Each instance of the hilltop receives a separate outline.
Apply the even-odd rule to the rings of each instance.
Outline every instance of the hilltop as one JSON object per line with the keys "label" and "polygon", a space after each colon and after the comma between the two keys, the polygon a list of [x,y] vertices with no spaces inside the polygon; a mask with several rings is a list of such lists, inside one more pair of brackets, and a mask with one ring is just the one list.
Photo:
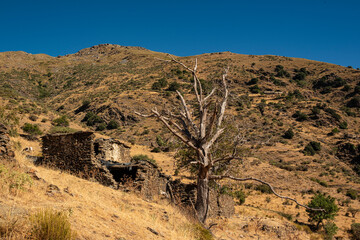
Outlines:
{"label": "hilltop", "polygon": [[[334,219],[339,229],[338,236],[348,236],[347,232],[352,222],[360,222],[359,216],[352,217],[347,213],[349,208],[360,209],[359,196],[352,200],[347,193],[351,190],[360,191],[359,171],[360,107],[360,71],[353,68],[304,59],[269,55],[259,56],[220,52],[177,58],[189,66],[193,65],[196,57],[199,67],[198,71],[205,90],[209,91],[218,84],[224,67],[229,67],[229,84],[231,96],[227,118],[235,125],[240,125],[245,134],[243,164],[237,167],[237,175],[260,177],[271,183],[283,194],[298,198],[302,203],[307,203],[316,191],[325,192],[336,198],[340,208],[339,215]],[[20,149],[27,146],[34,146],[37,154],[41,154],[39,142],[25,140],[17,134],[25,134],[21,128],[25,123],[37,124],[42,132],[66,131],[90,129],[100,134],[118,138],[133,145],[133,154],[147,154],[153,157],[167,174],[174,175],[176,169],[173,159],[178,143],[160,124],[151,119],[145,119],[135,115],[135,111],[146,113],[155,106],[161,109],[171,108],[178,102],[174,90],[178,90],[191,99],[191,75],[179,66],[166,61],[168,54],[155,52],[139,47],[130,47],[108,44],[102,44],[64,56],[53,57],[43,54],[34,55],[23,52],[10,52],[0,53],[0,121],[8,126],[14,145]],[[291,215],[293,221],[307,223],[307,212],[292,205],[283,205],[281,200],[266,194],[261,194],[249,185],[234,185],[225,182],[221,184],[243,188],[247,195],[245,205],[237,208],[237,216],[228,220],[227,227],[240,225],[240,218],[245,215],[264,219],[279,211]],[[54,128],[53,120],[65,115],[70,121],[70,127]],[[229,239],[246,233],[224,228],[216,229]],[[322,149],[313,152],[307,145],[312,142],[320,143]],[[39,168],[40,173],[51,170]],[[292,134],[284,136],[291,129]],[[179,172],[185,176],[189,172]]]}

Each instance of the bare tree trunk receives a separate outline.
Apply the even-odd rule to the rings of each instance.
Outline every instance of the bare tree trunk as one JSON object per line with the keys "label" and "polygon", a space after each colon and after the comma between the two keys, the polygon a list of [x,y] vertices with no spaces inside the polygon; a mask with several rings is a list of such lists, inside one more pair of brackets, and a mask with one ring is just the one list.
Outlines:
{"label": "bare tree trunk", "polygon": [[208,168],[201,166],[199,168],[199,172],[197,182],[197,196],[195,206],[197,214],[197,216],[200,222],[204,223],[206,220],[208,214],[209,202],[209,187]]}

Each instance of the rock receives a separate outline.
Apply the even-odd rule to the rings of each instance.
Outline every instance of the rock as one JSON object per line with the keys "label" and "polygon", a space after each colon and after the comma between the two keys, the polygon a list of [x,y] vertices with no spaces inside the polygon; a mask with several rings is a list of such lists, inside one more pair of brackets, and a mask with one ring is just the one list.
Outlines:
{"label": "rock", "polygon": [[60,188],[57,186],[53,184],[51,184],[47,186],[46,194],[50,196],[54,196],[52,195],[57,194],[61,193]]}
{"label": "rock", "polygon": [[11,161],[15,161],[14,156],[15,158],[15,154],[11,147],[10,138],[8,135],[7,130],[7,129],[4,125],[0,123],[0,159]]}

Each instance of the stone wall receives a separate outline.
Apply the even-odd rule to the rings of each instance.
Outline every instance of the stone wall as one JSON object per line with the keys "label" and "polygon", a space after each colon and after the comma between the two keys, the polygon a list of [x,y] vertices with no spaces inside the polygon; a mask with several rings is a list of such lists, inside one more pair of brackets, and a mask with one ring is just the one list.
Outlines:
{"label": "stone wall", "polygon": [[120,188],[134,190],[141,193],[142,196],[148,199],[152,199],[154,196],[158,196],[162,193],[166,194],[167,188],[167,184],[169,180],[169,176],[164,175],[157,166],[150,162],[146,161],[137,161],[126,164],[115,164],[107,166],[107,167],[113,175],[115,180],[120,183],[119,186]]}
{"label": "stone wall", "polygon": [[130,154],[130,147],[116,139],[109,139],[99,138],[94,141],[94,147],[95,157],[100,160],[103,161],[109,161],[113,162],[126,163],[130,162],[131,159]]}
{"label": "stone wall", "polygon": [[14,156],[15,156],[14,152],[11,147],[9,134],[7,134],[8,130],[7,129],[4,125],[0,123],[0,161],[1,159],[12,160],[10,161],[14,160]]}
{"label": "stone wall", "polygon": [[42,142],[43,158],[41,162],[43,164],[49,165],[72,173],[86,179],[94,179],[105,185],[116,187],[117,183],[115,182],[107,168],[100,163],[94,156],[94,141],[95,135],[91,132],[78,132],[70,134],[58,134],[46,135],[42,137]]}

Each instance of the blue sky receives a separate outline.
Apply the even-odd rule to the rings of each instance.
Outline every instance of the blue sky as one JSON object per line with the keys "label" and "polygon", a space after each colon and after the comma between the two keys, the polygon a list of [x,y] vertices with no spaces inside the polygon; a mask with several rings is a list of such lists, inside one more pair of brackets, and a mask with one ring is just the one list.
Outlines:
{"label": "blue sky", "polygon": [[20,50],[31,53],[44,53],[54,56],[74,53],[81,49],[103,43],[109,43],[130,46],[140,46],[155,51],[166,52],[181,56],[186,56],[211,52],[230,51],[235,53],[259,55],[269,54],[292,57],[298,57],[333,63],[346,66],[360,67],[360,1],[352,0],[295,0],[279,1],[273,0],[231,1],[227,0],[209,1],[184,0],[180,1],[111,1],[107,0],[97,1],[68,0],[56,1],[20,1],[14,0],[10,1],[0,0],[0,52]]}

